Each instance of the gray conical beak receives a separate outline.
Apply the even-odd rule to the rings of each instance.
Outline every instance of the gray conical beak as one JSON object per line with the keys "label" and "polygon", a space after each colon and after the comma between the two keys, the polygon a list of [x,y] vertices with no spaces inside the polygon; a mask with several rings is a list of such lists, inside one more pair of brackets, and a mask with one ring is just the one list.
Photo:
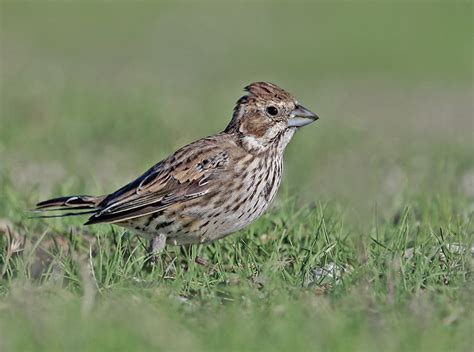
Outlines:
{"label": "gray conical beak", "polygon": [[315,121],[320,118],[315,114],[308,109],[300,105],[297,105],[294,110],[292,115],[294,115],[289,119],[288,123],[288,127],[301,127],[309,124]]}

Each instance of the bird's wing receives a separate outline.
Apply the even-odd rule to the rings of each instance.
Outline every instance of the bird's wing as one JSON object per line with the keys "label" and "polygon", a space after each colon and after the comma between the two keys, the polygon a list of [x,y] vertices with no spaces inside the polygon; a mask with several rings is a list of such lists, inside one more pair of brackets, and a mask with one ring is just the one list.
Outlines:
{"label": "bird's wing", "polygon": [[200,197],[210,192],[209,182],[225,170],[229,162],[229,156],[225,149],[218,145],[201,140],[200,144],[191,144],[178,151],[170,157],[157,164],[139,178],[105,198],[99,206],[100,211],[91,217],[86,224],[105,223],[115,223],[157,212],[177,203]]}

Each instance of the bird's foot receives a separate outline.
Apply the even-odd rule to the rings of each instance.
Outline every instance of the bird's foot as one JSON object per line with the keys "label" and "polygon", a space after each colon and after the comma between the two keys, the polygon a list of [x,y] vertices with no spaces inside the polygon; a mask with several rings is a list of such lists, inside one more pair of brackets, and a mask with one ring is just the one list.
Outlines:
{"label": "bird's foot", "polygon": [[166,245],[166,235],[162,234],[160,234],[156,236],[150,241],[150,245],[148,251],[148,258],[146,264],[147,268],[154,269],[159,260],[161,256],[160,256],[164,249]]}
{"label": "bird's foot", "polygon": [[208,265],[209,267],[209,263],[208,260],[205,259],[201,257],[197,256],[196,255],[195,262],[196,264],[207,267]]}

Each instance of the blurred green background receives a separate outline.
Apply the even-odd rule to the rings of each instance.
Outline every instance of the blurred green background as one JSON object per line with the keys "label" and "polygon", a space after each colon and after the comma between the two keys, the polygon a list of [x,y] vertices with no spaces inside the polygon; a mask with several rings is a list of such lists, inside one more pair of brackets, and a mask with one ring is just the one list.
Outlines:
{"label": "blurred green background", "polygon": [[160,3],[142,2],[103,3],[83,2],[1,2],[1,64],[0,173],[11,176],[14,186],[33,202],[42,197],[55,196],[62,192],[99,193],[113,191],[176,149],[196,139],[223,130],[230,118],[234,103],[243,94],[242,88],[252,81],[267,80],[281,85],[321,117],[320,121],[299,132],[287,150],[284,189],[306,201],[333,200],[344,203],[357,214],[372,211],[376,206],[383,215],[392,216],[406,197],[431,196],[444,193],[466,205],[474,195],[472,2],[439,2],[315,2],[307,3],[245,2]]}
{"label": "blurred green background", "polygon": [[[474,201],[473,2],[436,1],[213,2],[99,2],[60,1],[0,2],[0,350],[82,350],[305,351],[472,351],[472,252]],[[77,227],[82,219],[28,220],[24,210],[43,198],[68,194],[100,194],[113,191],[183,145],[224,129],[245,84],[265,79],[284,87],[322,119],[298,132],[286,150],[284,183],[273,209],[241,233],[208,246],[195,246],[188,251],[170,246],[156,270],[146,271],[146,245],[112,226]],[[194,264],[197,254],[209,262],[208,267]]]}

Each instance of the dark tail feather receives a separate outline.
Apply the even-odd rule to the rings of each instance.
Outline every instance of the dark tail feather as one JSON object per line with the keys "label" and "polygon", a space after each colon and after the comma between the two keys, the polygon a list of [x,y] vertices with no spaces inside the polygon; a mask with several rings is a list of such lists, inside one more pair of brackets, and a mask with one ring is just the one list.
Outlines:
{"label": "dark tail feather", "polygon": [[95,208],[99,204],[103,197],[96,197],[83,195],[81,196],[71,196],[54,198],[49,200],[43,201],[38,203],[35,210],[39,210],[55,208],[83,208],[81,209],[90,208]]}
{"label": "dark tail feather", "polygon": [[[98,204],[104,199],[104,196],[95,197],[93,196],[82,195],[80,196],[75,196],[61,197],[48,200],[37,203],[34,212],[57,211],[69,211],[68,213],[64,213],[55,215],[42,215],[32,217],[34,218],[47,218],[64,217],[96,213]],[[85,210],[90,209],[87,211],[78,211],[81,210]]]}

